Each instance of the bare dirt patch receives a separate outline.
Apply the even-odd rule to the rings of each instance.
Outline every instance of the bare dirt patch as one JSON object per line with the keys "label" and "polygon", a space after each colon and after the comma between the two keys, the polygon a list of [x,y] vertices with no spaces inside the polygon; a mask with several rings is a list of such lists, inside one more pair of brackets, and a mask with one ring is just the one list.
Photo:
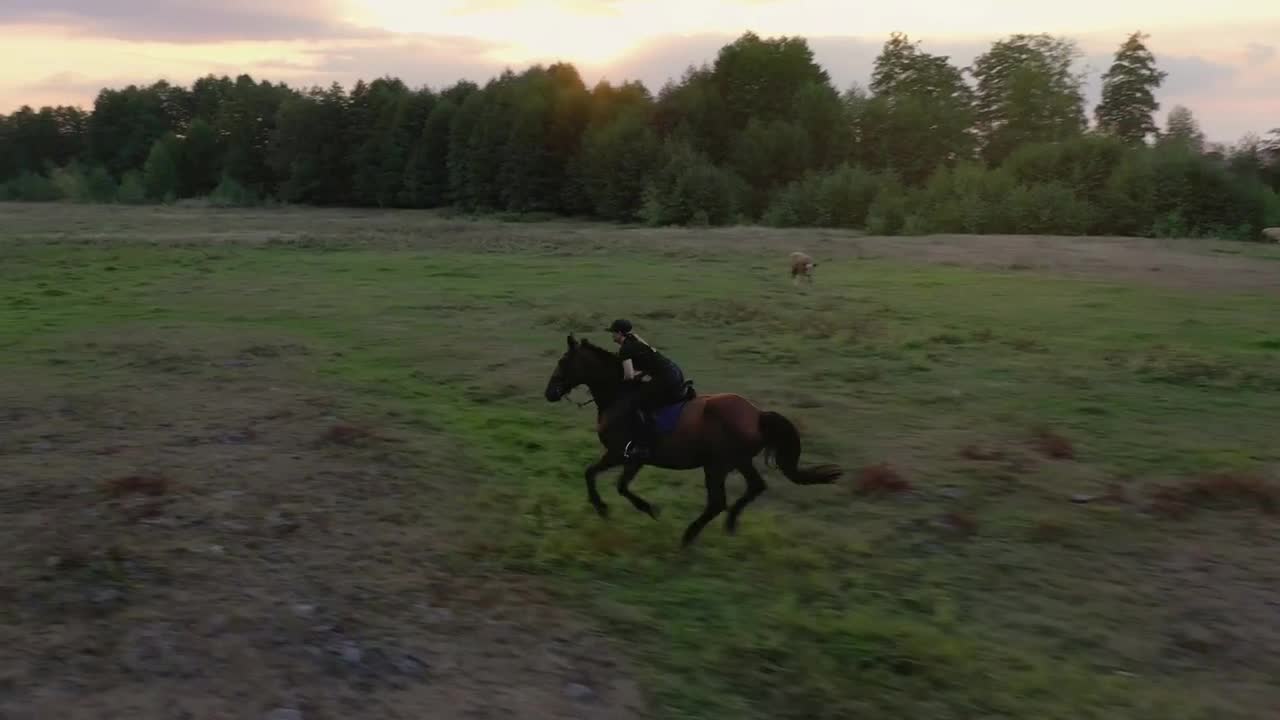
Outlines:
{"label": "bare dirt patch", "polygon": [[892,466],[883,464],[870,465],[860,469],[854,484],[854,491],[856,495],[865,496],[881,496],[909,492],[912,488],[911,484]]}
{"label": "bare dirt patch", "polygon": [[[427,438],[400,436],[374,418],[345,418],[333,400],[272,371],[267,352],[252,369],[213,362],[218,372],[156,373],[134,385],[125,376],[60,383],[6,382],[0,405],[0,539],[0,717],[11,718],[435,718],[516,717],[626,718],[639,716],[641,692],[604,638],[556,606],[534,583],[514,577],[493,577],[458,566],[446,506],[473,482]],[[202,369],[218,358],[201,352]]]}
{"label": "bare dirt patch", "polygon": [[1216,473],[1174,484],[1157,487],[1152,491],[1150,508],[1153,513],[1169,518],[1184,519],[1201,510],[1217,508],[1255,508],[1264,514],[1273,515],[1280,512],[1280,487],[1260,476],[1235,473]]}

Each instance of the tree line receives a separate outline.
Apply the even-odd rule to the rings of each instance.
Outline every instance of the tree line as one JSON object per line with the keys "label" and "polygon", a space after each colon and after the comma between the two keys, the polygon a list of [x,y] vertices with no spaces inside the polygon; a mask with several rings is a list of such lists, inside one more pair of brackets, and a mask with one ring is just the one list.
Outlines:
{"label": "tree line", "polygon": [[1141,32],[1126,37],[1102,77],[1102,100],[1087,113],[1074,41],[1045,34],[1014,34],[999,40],[964,69],[897,32],[884,43],[867,86],[838,91],[802,37],[763,38],[749,31],[653,94],[640,82],[585,84],[572,64],[535,65],[518,74],[508,69],[482,86],[466,80],[436,91],[385,77],[344,87],[297,89],[248,76],[199,78],[189,88],[162,82],[100,91],[90,112],[74,107],[23,108],[0,119],[0,200],[143,203],[198,198],[233,206],[265,203],[418,208],[453,207],[468,212],[572,215],[659,225],[752,223],[865,228],[875,233],[1000,232],[1256,237],[1260,228],[1280,223],[1280,128],[1226,147],[1208,144],[1188,108],[1174,107],[1164,128],[1157,127],[1155,93],[1165,79]]}

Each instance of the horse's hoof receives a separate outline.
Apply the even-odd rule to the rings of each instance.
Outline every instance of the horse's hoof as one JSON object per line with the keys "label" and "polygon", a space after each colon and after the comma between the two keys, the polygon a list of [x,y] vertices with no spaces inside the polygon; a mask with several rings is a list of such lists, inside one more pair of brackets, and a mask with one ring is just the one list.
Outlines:
{"label": "horse's hoof", "polygon": [[651,504],[647,510],[647,514],[654,520],[658,520],[661,513],[660,506]]}
{"label": "horse's hoof", "polygon": [[598,515],[602,518],[608,518],[609,511],[608,510],[608,506],[603,503],[593,505]]}

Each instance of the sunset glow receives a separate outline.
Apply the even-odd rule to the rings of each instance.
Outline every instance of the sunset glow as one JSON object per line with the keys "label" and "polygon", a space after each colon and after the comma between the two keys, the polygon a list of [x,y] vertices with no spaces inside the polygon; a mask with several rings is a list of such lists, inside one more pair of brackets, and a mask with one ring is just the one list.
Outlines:
{"label": "sunset glow", "polygon": [[90,105],[98,88],[165,79],[182,84],[207,73],[247,73],[293,84],[326,84],[391,74],[417,85],[441,86],[463,78],[482,82],[507,66],[517,69],[535,62],[575,62],[589,83],[600,77],[641,79],[654,90],[689,65],[712,60],[718,47],[748,29],[763,35],[803,35],[838,86],[866,81],[875,52],[891,31],[902,31],[963,66],[999,36],[1017,32],[1046,32],[1074,37],[1086,55],[1093,84],[1124,35],[1139,28],[1151,34],[1150,45],[1170,77],[1160,96],[1163,104],[1188,103],[1211,135],[1227,141],[1242,132],[1280,125],[1273,89],[1280,86],[1280,18],[1272,0],[1240,0],[1227,4],[1169,0],[1077,0],[1068,12],[1018,0],[977,0],[964,4],[911,0],[874,4],[832,0],[438,0],[329,0],[264,4],[233,0],[213,8],[193,2],[173,2],[161,13],[143,13],[144,3],[58,0],[44,10],[0,8],[0,39],[13,62],[0,65],[0,112],[25,104],[68,103]]}

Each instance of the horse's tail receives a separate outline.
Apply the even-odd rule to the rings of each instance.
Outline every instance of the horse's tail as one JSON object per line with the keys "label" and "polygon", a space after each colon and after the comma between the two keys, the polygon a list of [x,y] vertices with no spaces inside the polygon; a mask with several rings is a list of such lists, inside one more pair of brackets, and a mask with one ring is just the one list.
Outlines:
{"label": "horse's tail", "polygon": [[766,411],[760,414],[759,427],[764,441],[766,463],[776,465],[788,479],[797,484],[803,485],[832,484],[844,473],[840,466],[828,464],[802,469],[798,465],[801,452],[801,444],[799,434],[795,426],[785,417],[779,413]]}

